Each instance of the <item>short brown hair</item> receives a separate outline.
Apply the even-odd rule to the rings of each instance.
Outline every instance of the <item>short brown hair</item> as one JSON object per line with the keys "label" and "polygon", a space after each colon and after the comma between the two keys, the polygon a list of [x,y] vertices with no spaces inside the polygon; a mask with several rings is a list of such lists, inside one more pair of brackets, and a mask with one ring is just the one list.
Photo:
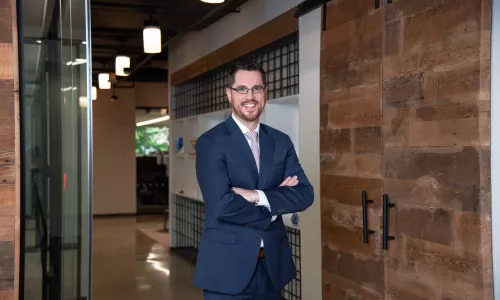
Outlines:
{"label": "short brown hair", "polygon": [[265,86],[267,85],[266,80],[266,74],[261,65],[258,63],[252,60],[248,61],[238,61],[232,65],[229,69],[228,87],[232,87],[235,81],[235,75],[238,71],[242,70],[247,71],[257,71],[261,74],[263,85]]}

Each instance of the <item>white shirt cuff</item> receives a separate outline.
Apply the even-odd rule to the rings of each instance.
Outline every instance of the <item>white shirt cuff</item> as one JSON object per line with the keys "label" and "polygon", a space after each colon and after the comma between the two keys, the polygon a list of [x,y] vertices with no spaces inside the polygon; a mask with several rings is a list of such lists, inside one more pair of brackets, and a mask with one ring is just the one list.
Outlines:
{"label": "white shirt cuff", "polygon": [[[264,192],[260,190],[255,190],[258,192],[259,196],[259,200],[257,204],[255,205],[263,206],[267,207],[270,212],[271,210],[270,205],[268,200],[267,197]],[[271,222],[272,221],[273,221],[278,217],[276,216],[272,216]]]}

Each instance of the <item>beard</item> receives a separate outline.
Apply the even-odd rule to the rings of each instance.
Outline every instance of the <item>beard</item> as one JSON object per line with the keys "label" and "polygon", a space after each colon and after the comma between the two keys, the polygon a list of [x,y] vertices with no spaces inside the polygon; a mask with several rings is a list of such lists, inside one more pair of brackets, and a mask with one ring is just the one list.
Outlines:
{"label": "beard", "polygon": [[[257,101],[249,100],[247,101],[243,101],[238,104],[232,103],[232,107],[233,111],[236,115],[237,116],[243,120],[248,122],[252,122],[258,120],[264,108],[265,107],[261,107],[259,102]],[[255,103],[255,110],[253,111],[246,111],[244,107],[244,105],[250,103]]]}

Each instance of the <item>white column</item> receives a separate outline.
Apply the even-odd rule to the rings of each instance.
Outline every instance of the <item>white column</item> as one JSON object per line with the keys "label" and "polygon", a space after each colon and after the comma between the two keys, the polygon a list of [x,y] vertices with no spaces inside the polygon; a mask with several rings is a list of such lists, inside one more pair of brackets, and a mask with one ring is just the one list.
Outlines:
{"label": "white column", "polygon": [[313,300],[322,300],[322,277],[321,232],[320,189],[320,152],[319,148],[320,138],[320,64],[321,30],[322,11],[321,7],[299,17],[299,57],[300,71],[299,128],[299,144],[300,162],[314,188],[315,197],[313,206],[300,214],[301,242],[301,265],[302,299]]}

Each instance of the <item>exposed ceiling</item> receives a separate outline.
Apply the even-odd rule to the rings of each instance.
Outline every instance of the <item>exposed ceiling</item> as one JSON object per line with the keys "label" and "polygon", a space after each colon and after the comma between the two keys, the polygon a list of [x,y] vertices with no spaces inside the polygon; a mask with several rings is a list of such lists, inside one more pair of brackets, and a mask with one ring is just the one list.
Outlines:
{"label": "exposed ceiling", "polygon": [[229,13],[238,13],[238,7],[248,0],[227,0],[222,4],[210,4],[197,0],[91,0],[92,53],[93,67],[93,77],[95,81],[99,72],[114,72],[114,58],[120,52],[131,57],[131,77],[119,77],[120,81],[167,81],[168,51],[168,45],[162,49],[162,53],[152,55],[144,53],[142,31],[144,27],[144,22],[152,18],[158,22],[162,32],[162,42],[165,46],[168,41],[189,31],[200,30],[213,23]]}

